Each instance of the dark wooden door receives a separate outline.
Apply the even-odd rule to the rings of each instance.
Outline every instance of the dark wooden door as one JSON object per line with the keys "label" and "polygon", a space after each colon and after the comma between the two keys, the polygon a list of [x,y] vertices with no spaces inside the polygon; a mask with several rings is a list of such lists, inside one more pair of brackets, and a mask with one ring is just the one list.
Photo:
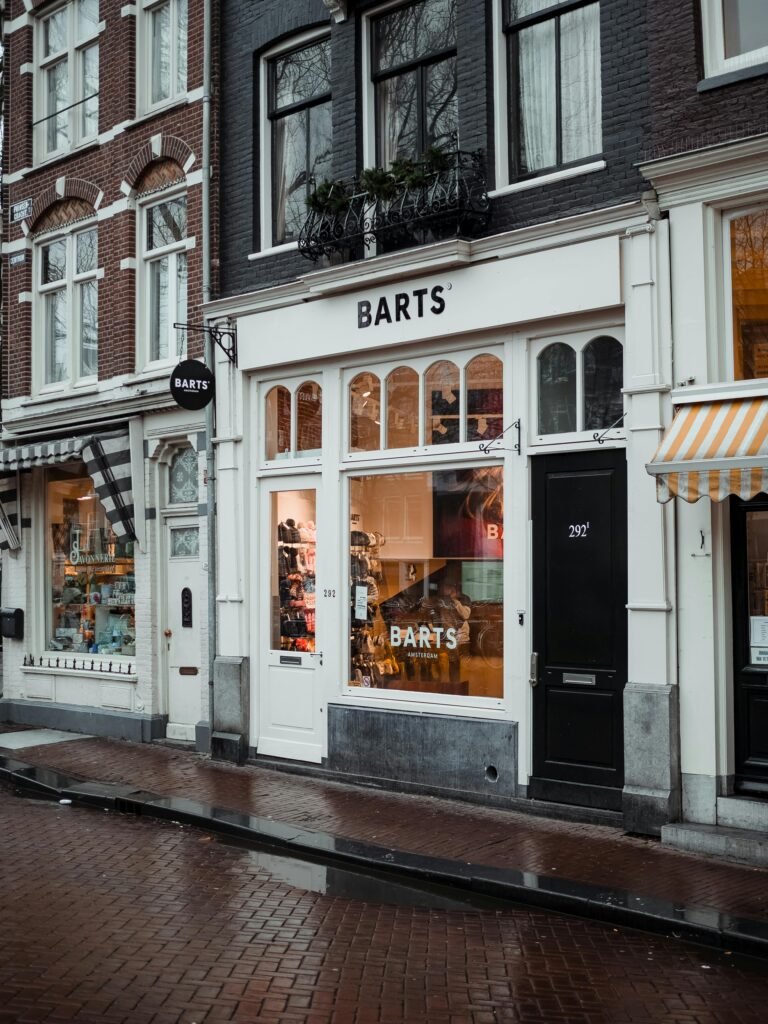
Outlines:
{"label": "dark wooden door", "polygon": [[623,783],[623,692],[627,676],[627,535],[625,454],[621,449],[534,457],[532,507],[533,529],[533,651],[531,675],[533,690],[533,775],[528,793],[535,798],[607,809],[620,809]]}
{"label": "dark wooden door", "polygon": [[734,701],[735,751],[734,782],[736,791],[768,795],[768,500],[758,499],[748,502],[732,499],[731,514],[734,651]]}

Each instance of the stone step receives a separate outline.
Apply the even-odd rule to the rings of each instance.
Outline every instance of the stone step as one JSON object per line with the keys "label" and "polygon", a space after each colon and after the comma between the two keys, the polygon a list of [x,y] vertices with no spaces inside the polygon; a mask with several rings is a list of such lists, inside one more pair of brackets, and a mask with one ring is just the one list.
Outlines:
{"label": "stone step", "polygon": [[678,823],[661,826],[661,844],[689,852],[705,854],[719,858],[761,867],[768,867],[768,834],[764,831],[741,829],[720,825],[710,825],[695,823]]}

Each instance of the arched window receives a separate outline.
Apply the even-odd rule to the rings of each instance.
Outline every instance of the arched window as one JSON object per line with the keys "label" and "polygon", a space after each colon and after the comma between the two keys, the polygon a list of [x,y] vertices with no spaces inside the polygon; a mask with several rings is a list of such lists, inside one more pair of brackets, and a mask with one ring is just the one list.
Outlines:
{"label": "arched window", "polygon": [[388,375],[386,383],[387,407],[386,448],[398,448],[417,446],[419,439],[419,377],[417,371],[401,365]]}
{"label": "arched window", "polygon": [[379,378],[374,373],[366,372],[360,374],[353,379],[349,387],[350,403],[350,451],[375,451],[381,447],[381,386]]}
{"label": "arched window", "polygon": [[538,431],[539,435],[571,432],[577,430],[576,379],[576,353],[570,346],[563,343],[555,343],[544,349],[538,359]]}
{"label": "arched window", "polygon": [[190,445],[178,451],[173,457],[169,469],[169,504],[186,503],[197,503],[199,494],[198,467],[197,453]]}
{"label": "arched window", "polygon": [[279,458],[291,452],[291,395],[288,389],[282,386],[275,386],[266,395],[266,459],[272,459]]}
{"label": "arched window", "polygon": [[297,421],[296,454],[306,456],[320,454],[322,447],[322,389],[319,384],[310,381],[302,384],[296,392],[296,413]]}
{"label": "arched window", "polygon": [[623,381],[623,347],[616,339],[606,336],[601,336],[590,341],[583,351],[584,419],[584,430],[602,430],[612,426],[621,415],[623,410],[623,400],[621,392]]}
{"label": "arched window", "polygon": [[460,419],[461,413],[459,368],[452,362],[445,360],[432,364],[425,373],[425,444],[441,444],[454,443],[460,441]]}
{"label": "arched window", "polygon": [[466,441],[482,441],[492,439],[500,435],[503,429],[502,419],[503,411],[503,364],[499,358],[488,354],[475,357],[466,365]]}

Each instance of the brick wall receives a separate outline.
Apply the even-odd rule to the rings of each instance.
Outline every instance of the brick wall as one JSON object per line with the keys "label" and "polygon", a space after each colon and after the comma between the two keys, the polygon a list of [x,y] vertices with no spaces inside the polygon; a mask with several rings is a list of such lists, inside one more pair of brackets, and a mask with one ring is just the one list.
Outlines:
{"label": "brick wall", "polygon": [[[100,0],[100,17],[106,28],[99,36],[99,132],[102,137],[119,125],[112,139],[87,145],[62,158],[33,167],[32,131],[33,109],[32,95],[33,75],[26,71],[33,58],[33,25],[24,25],[6,36],[6,146],[3,157],[5,184],[2,207],[8,212],[12,204],[31,197],[35,211],[26,225],[31,242],[51,202],[59,200],[63,182],[65,195],[82,196],[92,204],[98,195],[99,265],[105,272],[99,287],[99,378],[103,380],[136,370],[137,333],[142,329],[136,314],[136,270],[120,268],[121,261],[136,258],[136,209],[134,201],[127,201],[123,183],[136,186],[145,167],[158,157],[174,160],[199,178],[202,162],[202,103],[181,101],[150,117],[136,117],[136,18],[122,14],[130,7],[119,0]],[[2,397],[19,398],[31,393],[31,305],[26,299],[33,289],[32,251],[28,249],[25,262],[11,267],[5,257],[3,288],[4,303]],[[188,252],[188,320],[202,323],[201,188],[199,181],[188,186],[188,235],[196,237],[196,246]],[[188,91],[203,87],[203,0],[189,0]],[[3,241],[19,245],[24,236],[22,224],[10,224],[6,213]],[[7,22],[25,18],[24,0],[10,0]],[[202,355],[202,335],[188,338],[189,355]],[[212,251],[215,283],[217,216],[213,217]],[[160,152],[151,142],[162,136]],[[213,158],[219,142],[213,135]]]}
{"label": "brick wall", "polygon": [[649,16],[654,27],[649,46],[650,96],[652,123],[647,156],[659,157],[768,131],[768,78],[765,73],[739,81],[732,81],[700,92],[697,87],[705,79],[700,12],[700,0],[648,0]]}
{"label": "brick wall", "polygon": [[[362,168],[359,14],[376,6],[370,3],[352,4],[349,20],[335,25],[320,0],[294,0],[290,5],[278,0],[233,0],[222,9],[222,87],[220,97],[222,142],[225,158],[221,170],[222,192],[222,294],[235,294],[286,282],[310,267],[297,253],[280,254],[249,263],[246,256],[262,247],[259,231],[258,121],[259,117],[258,60],[265,49],[301,30],[319,24],[329,26],[332,41],[334,175],[351,178]],[[646,0],[602,0],[600,7],[602,52],[603,142],[607,170],[494,199],[490,234],[635,199],[644,186],[634,165],[645,154],[649,97],[646,38]],[[492,0],[457,0],[458,78],[461,148],[485,150],[493,186],[494,147],[493,126],[494,104],[507,101],[494,95],[492,55]]]}

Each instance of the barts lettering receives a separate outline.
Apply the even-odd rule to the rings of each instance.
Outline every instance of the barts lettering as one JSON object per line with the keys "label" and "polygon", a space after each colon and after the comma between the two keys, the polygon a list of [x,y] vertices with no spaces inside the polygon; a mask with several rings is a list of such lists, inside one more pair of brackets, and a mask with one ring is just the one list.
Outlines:
{"label": "barts lettering", "polygon": [[424,318],[426,314],[441,315],[446,309],[445,291],[451,286],[435,285],[431,289],[425,288],[414,289],[411,293],[405,292],[395,293],[394,297],[388,300],[386,296],[381,296],[376,300],[358,300],[357,305],[357,324],[359,330],[384,323],[390,324],[413,320],[414,315],[417,318]]}
{"label": "barts lettering", "polygon": [[443,646],[449,650],[454,650],[457,646],[456,628],[450,627],[446,628],[438,626],[432,627],[425,625],[404,627],[390,625],[390,644],[394,647],[426,649],[436,648],[440,650]]}

